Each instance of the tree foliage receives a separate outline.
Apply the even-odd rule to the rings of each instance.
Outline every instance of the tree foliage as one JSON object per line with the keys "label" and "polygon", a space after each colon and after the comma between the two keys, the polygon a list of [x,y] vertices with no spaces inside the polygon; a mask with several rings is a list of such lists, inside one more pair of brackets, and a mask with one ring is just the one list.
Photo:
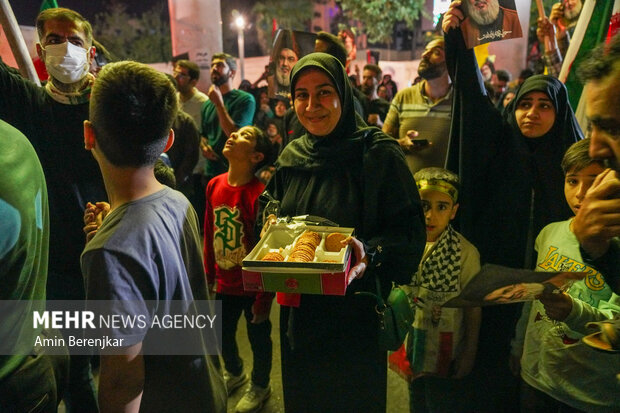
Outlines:
{"label": "tree foliage", "polygon": [[424,10],[425,0],[340,0],[340,4],[345,12],[350,13],[350,17],[361,22],[363,30],[368,35],[368,41],[372,43],[391,43],[394,25],[398,22],[405,22],[408,28],[413,29],[414,23],[420,18],[420,14],[426,14]]}
{"label": "tree foliage", "polygon": [[279,28],[284,29],[307,31],[309,30],[311,18],[314,12],[314,2],[307,0],[258,0],[252,10],[256,17],[256,26],[261,42],[261,46],[267,51],[271,46],[271,35],[273,18],[275,19]]}
{"label": "tree foliage", "polygon": [[97,14],[93,25],[94,37],[109,50],[114,57],[123,60],[133,60],[145,63],[171,61],[172,53],[169,21],[164,14],[164,3],[154,5],[150,10],[144,12],[140,15],[130,15],[127,11],[127,5],[117,2],[111,2],[106,7],[105,11]]}

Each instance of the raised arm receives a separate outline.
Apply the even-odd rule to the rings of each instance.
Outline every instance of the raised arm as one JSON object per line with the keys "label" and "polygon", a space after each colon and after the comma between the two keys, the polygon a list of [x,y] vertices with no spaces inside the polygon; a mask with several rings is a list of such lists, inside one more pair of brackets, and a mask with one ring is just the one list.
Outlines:
{"label": "raised arm", "polygon": [[444,15],[442,27],[445,33],[446,61],[449,73],[455,88],[463,93],[463,97],[470,108],[479,111],[486,110],[486,106],[492,108],[492,104],[488,98],[480,70],[476,61],[474,50],[466,48],[461,30],[460,25],[464,17],[460,0],[456,0],[451,3],[448,10]]}

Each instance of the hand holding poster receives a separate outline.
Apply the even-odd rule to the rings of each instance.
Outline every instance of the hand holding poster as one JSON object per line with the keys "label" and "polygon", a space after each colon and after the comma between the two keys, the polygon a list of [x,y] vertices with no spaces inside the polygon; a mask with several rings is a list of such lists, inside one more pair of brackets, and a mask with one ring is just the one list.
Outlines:
{"label": "hand holding poster", "polygon": [[522,31],[518,15],[515,7],[514,0],[461,0],[461,8],[465,17],[460,24],[467,48],[472,48],[480,44],[507,39],[522,37]]}
{"label": "hand holding poster", "polygon": [[443,307],[460,307],[481,306],[497,304],[508,304],[534,300],[544,293],[560,293],[567,290],[575,281],[585,278],[586,273],[580,272],[543,272],[510,268],[497,265],[485,264],[480,270],[463,289],[459,295],[445,303]]}
{"label": "hand holding poster", "polygon": [[269,74],[267,78],[268,86],[268,97],[273,98],[277,95],[288,97],[290,90],[290,74],[293,67],[301,57],[314,51],[316,34],[312,33],[287,30],[279,30],[275,35],[269,67]]}

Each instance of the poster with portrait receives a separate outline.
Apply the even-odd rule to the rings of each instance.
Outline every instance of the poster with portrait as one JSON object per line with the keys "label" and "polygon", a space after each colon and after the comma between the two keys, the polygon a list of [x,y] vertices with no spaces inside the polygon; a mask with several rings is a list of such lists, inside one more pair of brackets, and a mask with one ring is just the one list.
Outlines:
{"label": "poster with portrait", "polygon": [[461,23],[461,27],[467,49],[482,44],[502,40],[522,37],[522,30],[514,0],[462,0],[462,5],[461,7],[465,17]]}
{"label": "poster with portrait", "polygon": [[474,275],[458,296],[445,303],[443,307],[461,307],[482,306],[500,304],[509,304],[527,301],[532,301],[544,293],[560,293],[568,290],[573,283],[587,277],[587,272],[546,272],[518,269],[490,264],[485,264],[478,273]]}
{"label": "poster with portrait", "polygon": [[278,95],[287,97],[290,93],[290,74],[293,67],[301,57],[314,51],[316,35],[313,33],[279,29],[275,36],[269,65],[267,83],[268,81],[268,96],[273,99]]}

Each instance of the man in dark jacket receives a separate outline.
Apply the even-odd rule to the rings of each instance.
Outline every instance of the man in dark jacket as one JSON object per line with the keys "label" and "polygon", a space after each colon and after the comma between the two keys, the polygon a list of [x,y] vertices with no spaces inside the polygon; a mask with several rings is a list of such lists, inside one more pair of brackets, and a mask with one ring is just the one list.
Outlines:
{"label": "man in dark jacket", "polygon": [[[49,198],[50,220],[49,265],[47,285],[47,299],[68,300],[83,299],[85,294],[79,261],[84,244],[82,213],[88,200],[107,200],[100,171],[96,163],[84,148],[83,139],[83,122],[88,119],[88,106],[90,91],[94,78],[88,71],[96,49],[92,45],[92,29],[90,23],[75,11],[63,8],[55,8],[42,11],[37,18],[36,25],[40,42],[37,46],[37,51],[50,76],[46,86],[40,87],[16,74],[8,66],[0,62],[0,118],[11,124],[23,133],[33,145],[41,162],[46,178]],[[72,358],[70,383],[65,400],[70,412],[72,404],[86,412],[96,412],[97,407],[87,358]]]}

